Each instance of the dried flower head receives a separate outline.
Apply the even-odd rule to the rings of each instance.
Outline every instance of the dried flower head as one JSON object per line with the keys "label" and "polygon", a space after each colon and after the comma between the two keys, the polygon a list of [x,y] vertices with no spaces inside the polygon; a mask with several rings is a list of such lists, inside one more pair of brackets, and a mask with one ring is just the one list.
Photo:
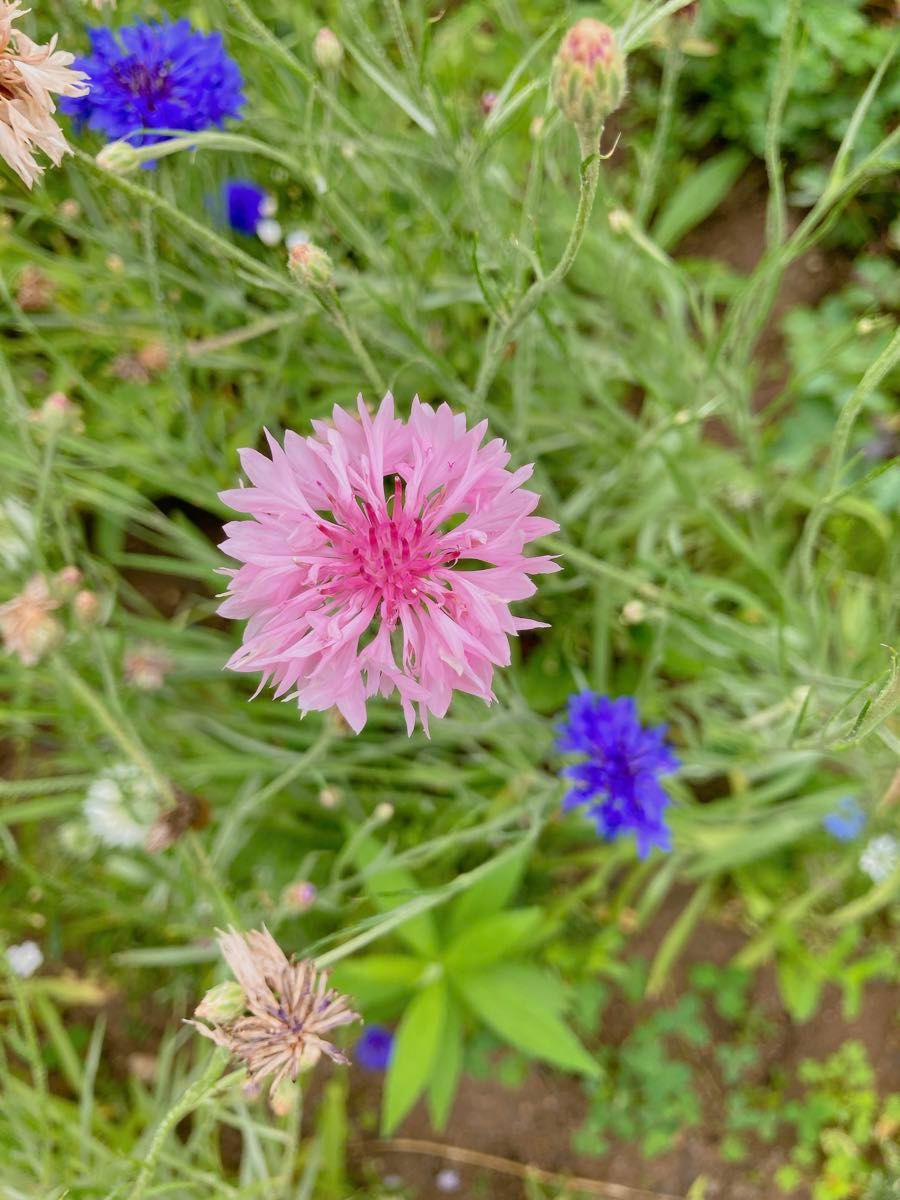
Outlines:
{"label": "dried flower head", "polygon": [[72,610],[77,624],[83,628],[90,628],[99,622],[102,614],[100,598],[93,590],[83,589],[77,592],[72,601]]}
{"label": "dried flower head", "polygon": [[43,172],[35,157],[37,151],[43,151],[55,166],[70,149],[53,116],[55,109],[52,93],[76,98],[88,92],[88,77],[81,71],[72,69],[73,55],[56,49],[56,34],[46,46],[35,43],[12,23],[25,14],[18,0],[0,0],[0,155],[30,188]]}
{"label": "dried flower head", "polygon": [[210,806],[204,798],[174,787],[175,804],[159,815],[148,830],[143,847],[150,853],[159,853],[169,848],[191,829],[198,830],[206,827],[210,818]]}
{"label": "dried flower head", "polygon": [[174,665],[170,655],[161,647],[152,643],[141,642],[126,650],[123,656],[123,672],[126,682],[131,686],[141,691],[157,691],[163,686],[166,676]]}
{"label": "dried flower head", "polygon": [[444,717],[455,689],[492,703],[493,668],[510,664],[509,636],[541,624],[511,615],[509,603],[529,597],[537,590],[530,577],[559,569],[549,556],[525,557],[524,546],[559,527],[553,521],[532,515],[540,497],[520,487],[532,473],[531,465],[508,471],[509,454],[499,438],[482,447],[486,421],[467,431],[465,418],[442,405],[436,410],[414,399],[408,423],[394,416],[393,398],[388,394],[373,419],[359,397],[357,418],[335,406],[332,422],[314,422],[315,435],[306,439],[288,431],[283,448],[269,436],[270,459],[252,449],[241,451],[241,462],[253,486],[223,492],[221,499],[254,520],[228,523],[222,550],[245,565],[233,571],[229,594],[219,611],[228,618],[250,618],[243,644],[227,664],[238,671],[259,672],[274,683],[276,696],[295,700],[304,712],[336,707],[356,733],[365,725],[367,698],[399,691],[409,733],[415,724],[415,704],[427,733],[429,714]]}
{"label": "dried flower head", "polygon": [[[349,999],[327,986],[328,972],[319,972],[312,961],[288,959],[266,928],[244,934],[233,930],[218,935],[219,946],[246,998],[246,1007],[239,1015],[220,1021],[211,1020],[211,1027],[198,1020],[191,1022],[201,1033],[242,1061],[248,1069],[251,1085],[272,1076],[270,1094],[275,1094],[284,1080],[296,1081],[301,1070],[314,1066],[323,1052],[338,1064],[350,1061],[325,1038],[335,1029],[361,1019],[349,1006]],[[201,1018],[210,1011],[202,1003],[194,1015]]]}
{"label": "dried flower head", "polygon": [[55,286],[51,278],[40,268],[33,264],[27,264],[18,276],[16,288],[16,302],[23,312],[37,312],[47,310],[52,303],[55,295]]}
{"label": "dried flower head", "polygon": [[25,666],[34,666],[52,649],[59,644],[64,635],[63,627],[51,614],[59,606],[59,602],[53,595],[46,576],[39,574],[31,578],[21,593],[0,606],[0,634],[7,652],[18,656]]}

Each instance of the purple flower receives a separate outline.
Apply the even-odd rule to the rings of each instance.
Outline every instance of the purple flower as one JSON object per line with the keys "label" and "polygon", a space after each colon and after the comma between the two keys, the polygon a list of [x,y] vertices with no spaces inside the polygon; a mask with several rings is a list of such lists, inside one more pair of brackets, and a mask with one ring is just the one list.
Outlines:
{"label": "purple flower", "polygon": [[354,1053],[356,1062],[367,1070],[376,1071],[385,1071],[389,1065],[394,1043],[394,1034],[385,1026],[374,1024],[366,1027],[356,1044]]}
{"label": "purple flower", "polygon": [[564,811],[583,804],[595,822],[600,835],[611,840],[628,833],[634,833],[639,857],[644,858],[654,845],[665,851],[671,849],[671,839],[664,814],[670,800],[658,778],[677,769],[681,764],[665,740],[666,726],[647,728],[641,725],[634,698],[625,697],[614,700],[586,691],[570,697],[566,721],[559,727],[560,737],[556,747],[563,752],[574,752],[585,756],[585,761],[565,768],[562,774],[574,783],[562,802]]}
{"label": "purple flower", "polygon": [[164,141],[166,134],[143,132],[149,129],[196,131],[222,126],[227,117],[237,117],[244,102],[241,74],[235,62],[226,54],[220,33],[200,34],[185,19],[173,23],[167,19],[157,23],[134,23],[115,32],[104,27],[90,30],[91,54],[75,62],[90,77],[90,90],[86,96],[63,98],[60,107],[81,125],[88,125],[111,140],[129,139],[136,146]]}
{"label": "purple flower", "polygon": [[850,841],[856,838],[861,832],[866,822],[866,815],[855,797],[849,795],[842,798],[833,812],[825,816],[822,823],[825,830],[839,841]]}
{"label": "purple flower", "polygon": [[252,236],[256,233],[257,227],[265,214],[267,194],[264,190],[252,182],[243,180],[228,180],[222,187],[222,208],[229,225],[234,231],[247,236]]}

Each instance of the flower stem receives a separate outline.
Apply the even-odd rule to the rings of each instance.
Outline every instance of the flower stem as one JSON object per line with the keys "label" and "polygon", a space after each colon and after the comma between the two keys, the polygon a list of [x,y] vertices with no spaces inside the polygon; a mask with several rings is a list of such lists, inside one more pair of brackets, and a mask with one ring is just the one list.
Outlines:
{"label": "flower stem", "polygon": [[562,256],[551,272],[534,282],[517,301],[503,323],[491,330],[470,403],[470,413],[474,421],[480,418],[490,386],[495,377],[507,345],[517,328],[534,310],[546,294],[562,281],[571,268],[579,251],[593,206],[599,181],[600,156],[596,153],[583,160],[581,167],[581,189],[575,220]]}
{"label": "flower stem", "polygon": [[367,378],[376,391],[378,399],[386,390],[386,386],[378,370],[365,347],[354,325],[348,316],[335,289],[331,288],[317,290],[315,294],[345,340]]}
{"label": "flower stem", "polygon": [[195,1109],[215,1091],[226,1088],[245,1074],[243,1069],[231,1073],[223,1078],[222,1071],[225,1064],[225,1055],[216,1050],[212,1055],[202,1075],[190,1085],[161,1121],[157,1127],[131,1194],[131,1200],[141,1200],[152,1178],[164,1148],[166,1138],[179,1121]]}

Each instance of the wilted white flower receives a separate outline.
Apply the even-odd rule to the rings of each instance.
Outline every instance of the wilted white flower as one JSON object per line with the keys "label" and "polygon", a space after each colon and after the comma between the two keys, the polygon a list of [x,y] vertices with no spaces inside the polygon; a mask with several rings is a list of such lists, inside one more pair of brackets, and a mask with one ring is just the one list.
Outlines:
{"label": "wilted white flower", "polygon": [[10,497],[0,502],[0,559],[7,569],[13,570],[29,557],[35,538],[36,529],[34,517],[29,509],[16,497]]}
{"label": "wilted white flower", "polygon": [[264,218],[257,223],[256,230],[256,235],[263,244],[270,247],[277,245],[280,241],[282,236],[282,229],[280,223],[273,218]]}
{"label": "wilted white flower", "polygon": [[9,946],[6,951],[6,955],[9,966],[13,973],[21,978],[28,978],[34,974],[44,962],[44,956],[39,946],[32,940],[27,940],[22,943]]}
{"label": "wilted white flower", "polygon": [[135,764],[121,763],[103,770],[89,785],[83,809],[88,828],[107,846],[131,848],[142,845],[159,811],[160,796],[156,783]]}
{"label": "wilted white flower", "polygon": [[900,841],[891,834],[882,834],[868,842],[863,850],[859,860],[859,867],[873,882],[880,883],[889,877],[900,865]]}

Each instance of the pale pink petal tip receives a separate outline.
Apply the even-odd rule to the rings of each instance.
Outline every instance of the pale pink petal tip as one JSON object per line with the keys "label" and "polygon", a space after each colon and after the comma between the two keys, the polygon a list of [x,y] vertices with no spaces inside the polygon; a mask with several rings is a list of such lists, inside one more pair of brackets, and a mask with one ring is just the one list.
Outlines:
{"label": "pale pink petal tip", "polygon": [[534,515],[539,495],[521,488],[532,467],[508,471],[509,454],[499,438],[481,446],[486,424],[467,431],[465,417],[443,404],[435,410],[414,398],[408,422],[396,417],[390,393],[372,416],[359,396],[356,414],[336,407],[329,422],[313,422],[314,434],[306,439],[288,431],[283,447],[268,437],[269,457],[254,450],[241,451],[241,462],[251,486],[228,490],[221,498],[252,519],[227,523],[222,550],[242,564],[233,574],[220,614],[247,621],[242,644],[227,665],[236,671],[260,673],[279,699],[295,700],[303,713],[336,707],[355,733],[365,726],[367,699],[398,692],[409,733],[415,725],[415,708],[427,733],[429,716],[444,717],[455,689],[491,702],[493,669],[510,663],[509,636],[538,624],[512,615],[509,603],[529,598],[537,590],[530,577],[560,569],[549,556],[526,557],[525,545],[559,528],[554,522]]}

